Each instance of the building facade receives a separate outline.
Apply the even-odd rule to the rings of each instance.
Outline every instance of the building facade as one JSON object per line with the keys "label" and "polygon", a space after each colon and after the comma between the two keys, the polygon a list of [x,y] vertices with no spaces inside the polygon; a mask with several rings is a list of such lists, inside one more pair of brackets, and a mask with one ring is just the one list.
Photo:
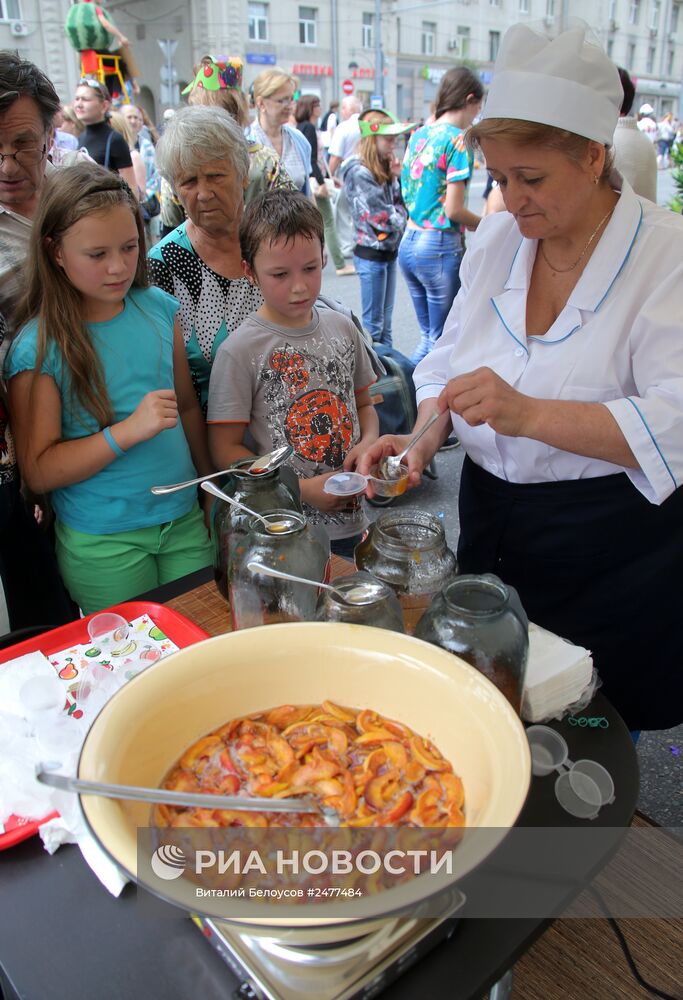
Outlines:
{"label": "building facade", "polygon": [[[443,73],[451,66],[464,63],[479,73],[487,85],[503,35],[510,25],[522,20],[553,35],[578,16],[588,22],[612,59],[629,70],[637,85],[636,108],[647,100],[660,116],[669,110],[679,117],[683,68],[683,0],[406,0],[207,0],[111,0],[106,10],[129,39],[140,70],[141,102],[156,121],[164,108],[179,103],[179,91],[192,77],[192,66],[203,54],[239,54],[245,61],[245,90],[262,69],[275,64],[299,77],[301,93],[318,93],[324,107],[347,92],[356,92],[365,105],[384,103],[406,121],[427,117]],[[71,98],[79,77],[79,56],[68,44],[63,27],[71,0],[0,0],[0,47],[12,49],[44,68],[66,102]]]}

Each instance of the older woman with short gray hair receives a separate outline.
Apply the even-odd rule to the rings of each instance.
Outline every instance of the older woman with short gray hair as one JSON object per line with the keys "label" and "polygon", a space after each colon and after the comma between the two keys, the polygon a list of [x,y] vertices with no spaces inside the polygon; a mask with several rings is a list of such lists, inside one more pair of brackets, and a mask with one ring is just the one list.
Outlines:
{"label": "older woman with short gray hair", "polygon": [[228,113],[216,107],[195,106],[182,109],[169,122],[156,148],[157,163],[162,175],[174,188],[188,219],[156,244],[149,253],[150,272],[153,282],[180,301],[180,322],[193,380],[202,408],[206,410],[210,373],[216,351],[225,338],[262,304],[261,293],[242,274],[239,232],[244,204],[243,196],[249,170],[248,146],[242,130]]}

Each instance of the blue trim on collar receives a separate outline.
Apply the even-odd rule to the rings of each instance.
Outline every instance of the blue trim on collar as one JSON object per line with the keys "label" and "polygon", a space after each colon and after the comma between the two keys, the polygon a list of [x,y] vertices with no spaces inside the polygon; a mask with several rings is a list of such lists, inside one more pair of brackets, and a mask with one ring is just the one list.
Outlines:
{"label": "blue trim on collar", "polygon": [[520,341],[512,332],[507,325],[500,312],[493,297],[491,297],[490,301],[504,328],[511,337],[528,355],[529,353],[527,346]]}
{"label": "blue trim on collar", "polygon": [[631,397],[627,396],[625,398],[633,407],[640,418],[648,433],[666,469],[669,474],[675,488],[679,487],[676,480],[658,444],[654,435],[640,409]]}
{"label": "blue trim on collar", "polygon": [[416,392],[421,390],[425,388],[435,386],[441,389],[445,388],[446,383],[440,382],[429,382],[419,385],[415,385]]}
{"label": "blue trim on collar", "polygon": [[578,329],[582,328],[583,324],[579,323],[567,334],[561,338],[548,340],[546,335],[541,336],[535,335],[529,335],[527,339],[532,340],[540,344],[545,344],[546,346],[560,343],[572,336]]}
{"label": "blue trim on collar", "polygon": [[516,261],[516,259],[524,242],[524,237],[522,237],[519,244],[517,249],[513,257],[507,277],[504,284],[503,288],[507,290],[507,285],[510,279],[511,274]]}
{"label": "blue trim on collar", "polygon": [[643,219],[643,209],[642,204],[639,205],[640,213],[640,217],[633,237],[622,263],[609,286],[603,296],[595,307],[593,311],[597,312],[602,305],[622,271],[631,253],[641,227]]}

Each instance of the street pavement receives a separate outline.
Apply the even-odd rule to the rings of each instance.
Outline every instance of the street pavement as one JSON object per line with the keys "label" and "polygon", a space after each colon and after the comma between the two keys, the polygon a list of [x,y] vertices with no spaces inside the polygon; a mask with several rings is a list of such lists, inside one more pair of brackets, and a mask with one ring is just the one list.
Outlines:
{"label": "street pavement", "polygon": [[[676,729],[657,733],[643,733],[638,744],[638,753],[641,776],[639,808],[663,826],[683,828],[683,770],[681,764],[683,757],[683,725]],[[462,448],[440,452],[435,459],[439,479],[435,481],[424,478],[421,486],[396,500],[394,506],[415,507],[431,512],[442,520],[449,545],[455,550],[459,530],[457,500],[463,455]],[[407,287],[399,269],[393,321],[394,347],[409,356],[419,340],[419,329]],[[337,299],[361,317],[360,280],[354,276],[338,277],[331,259],[324,272],[323,293]],[[476,168],[469,189],[469,208],[475,212],[481,212],[483,203],[482,196],[486,181],[485,169]],[[676,190],[669,169],[658,173],[658,204],[666,205]],[[381,513],[381,509],[368,507],[369,518],[374,519]],[[646,677],[647,669],[645,664],[643,670]]]}

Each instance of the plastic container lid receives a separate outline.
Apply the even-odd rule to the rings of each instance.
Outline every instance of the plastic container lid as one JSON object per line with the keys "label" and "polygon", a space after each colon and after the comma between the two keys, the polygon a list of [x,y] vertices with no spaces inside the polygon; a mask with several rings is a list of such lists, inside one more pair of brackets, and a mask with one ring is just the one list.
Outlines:
{"label": "plastic container lid", "polygon": [[328,478],[323,485],[323,491],[331,495],[338,496],[350,496],[355,495],[364,491],[367,484],[367,478],[360,473],[352,472],[339,472]]}
{"label": "plastic container lid", "polygon": [[586,759],[574,762],[569,759],[567,741],[558,733],[549,727],[539,725],[527,728],[532,760],[532,773],[540,778],[555,771],[559,773],[555,783],[555,795],[560,806],[571,815],[584,819],[595,819],[601,807],[614,801],[614,782],[608,771],[598,762]]}

